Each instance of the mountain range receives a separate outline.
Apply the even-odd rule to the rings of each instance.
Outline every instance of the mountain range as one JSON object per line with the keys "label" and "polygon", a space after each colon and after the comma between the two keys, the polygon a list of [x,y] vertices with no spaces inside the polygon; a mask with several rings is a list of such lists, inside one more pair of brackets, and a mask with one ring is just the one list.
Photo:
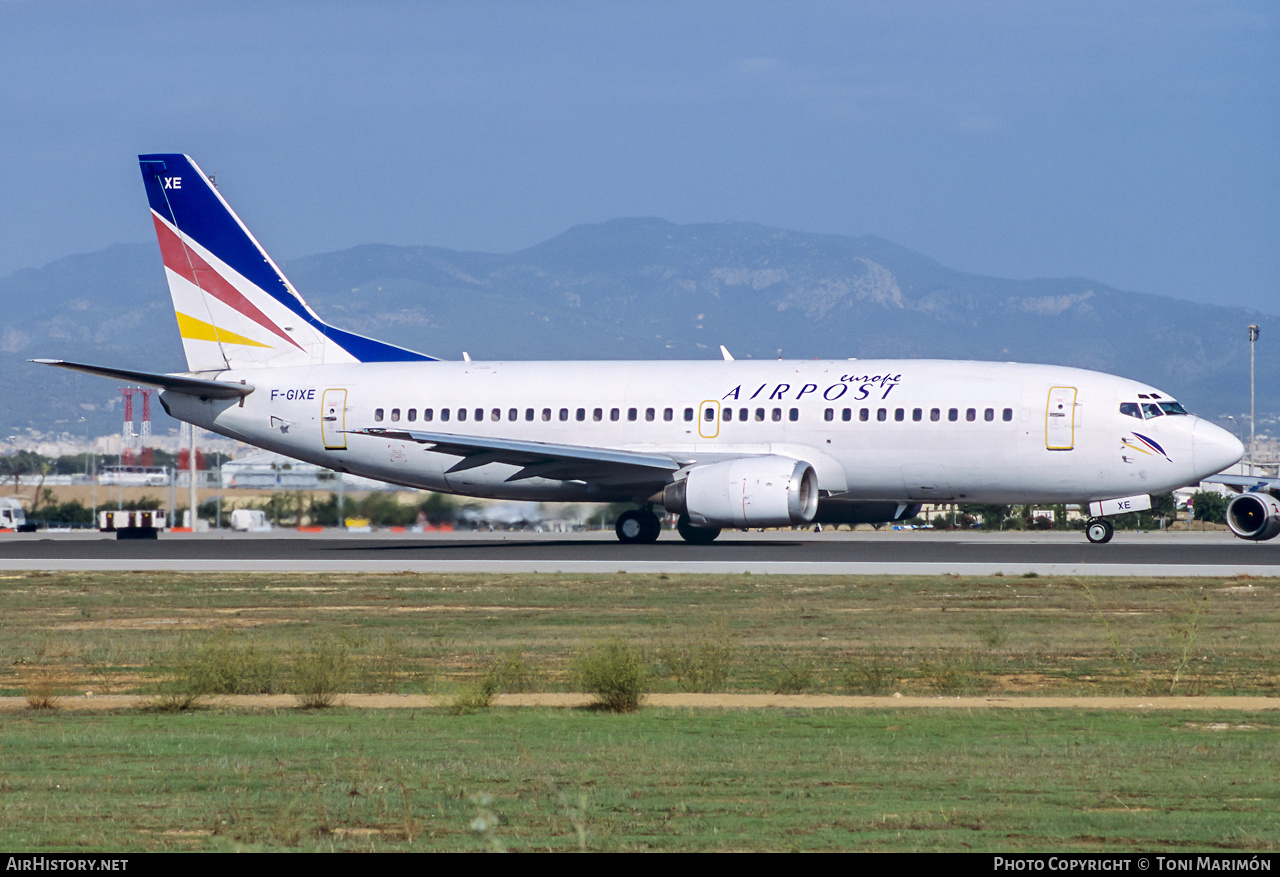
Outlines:
{"label": "mountain range", "polygon": [[[374,244],[294,260],[281,266],[320,317],[337,326],[444,358],[505,359],[697,359],[718,357],[721,343],[738,358],[951,358],[1043,362],[1095,369],[1150,382],[1207,417],[1248,414],[1249,323],[1259,324],[1257,391],[1259,419],[1277,410],[1279,319],[1268,314],[1115,289],[1084,278],[1008,280],[960,272],[883,239],[802,233],[737,222],[685,225],[638,217],[576,227],[540,244],[508,255]],[[2,427],[8,436],[32,430],[99,435],[119,430],[120,396],[112,382],[30,364],[25,359],[51,357],[154,370],[183,370],[184,363],[157,247],[155,243],[113,246],[0,278],[0,378],[5,386]],[[175,426],[157,406],[155,432]]]}

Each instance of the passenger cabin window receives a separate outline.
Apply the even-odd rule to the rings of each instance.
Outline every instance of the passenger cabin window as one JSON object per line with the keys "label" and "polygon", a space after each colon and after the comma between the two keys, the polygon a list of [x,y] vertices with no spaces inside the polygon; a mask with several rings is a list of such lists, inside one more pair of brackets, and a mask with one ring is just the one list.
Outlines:
{"label": "passenger cabin window", "polygon": [[415,422],[417,419],[417,409],[408,409],[407,414],[407,420],[410,422]]}
{"label": "passenger cabin window", "polygon": [[[495,422],[501,421],[502,417],[501,409],[495,408],[491,410],[490,419]],[[514,419],[514,410],[512,411],[513,417],[510,419]]]}
{"label": "passenger cabin window", "polygon": [[733,420],[733,408],[725,407],[723,414],[723,421],[729,422]]}
{"label": "passenger cabin window", "polygon": [[598,422],[603,419],[603,410],[600,408],[594,408],[593,411],[592,420]]}
{"label": "passenger cabin window", "polygon": [[1004,421],[1009,422],[1013,420],[1013,408],[1004,408],[1002,417]]}
{"label": "passenger cabin window", "polygon": [[887,420],[887,409],[881,408],[877,410],[877,421],[883,422]]}
{"label": "passenger cabin window", "polygon": [[429,422],[433,420],[434,414],[434,410],[429,408],[423,410],[423,421]]}
{"label": "passenger cabin window", "polygon": [[484,421],[484,410],[480,408],[476,408],[474,412],[475,417],[473,418],[477,421]]}
{"label": "passenger cabin window", "polygon": [[651,422],[655,420],[655,409],[651,408],[647,408],[645,411],[645,418],[646,422]]}
{"label": "passenger cabin window", "polygon": [[940,421],[941,417],[940,409],[936,408],[932,408],[930,412],[930,420],[934,422]]}
{"label": "passenger cabin window", "polygon": [[782,419],[782,412],[780,408],[774,408],[771,413],[771,417],[772,421],[776,422],[780,422]]}
{"label": "passenger cabin window", "polygon": [[711,422],[715,420],[715,411],[714,407],[708,406],[704,411],[704,421]]}
{"label": "passenger cabin window", "polygon": [[684,408],[683,418],[685,422],[690,422],[694,420],[694,408]]}
{"label": "passenger cabin window", "polygon": [[972,422],[976,420],[976,410],[972,408],[966,409],[966,421]]}
{"label": "passenger cabin window", "polygon": [[610,415],[609,417],[610,421],[618,421],[620,418],[620,410],[616,408],[612,408],[610,411]]}
{"label": "passenger cabin window", "polygon": [[390,418],[392,422],[399,422],[401,413],[399,408],[393,408],[391,411],[391,418]]}
{"label": "passenger cabin window", "polygon": [[830,422],[834,420],[834,409],[828,408],[824,410],[824,421]]}
{"label": "passenger cabin window", "polygon": [[990,408],[986,408],[984,412],[984,420],[988,422],[994,421],[994,409]]}
{"label": "passenger cabin window", "polygon": [[790,408],[788,415],[790,422],[797,422],[799,419],[799,408]]}
{"label": "passenger cabin window", "polygon": [[633,422],[637,420],[638,414],[638,410],[635,408],[628,408],[627,419],[629,422]]}
{"label": "passenger cabin window", "polygon": [[[519,418],[519,414],[518,409],[512,408],[508,410],[508,421],[517,421]],[[530,419],[532,419],[530,415]]]}
{"label": "passenger cabin window", "polygon": [[754,416],[754,420],[758,422],[762,422],[766,419],[765,409],[761,408],[756,408]]}
{"label": "passenger cabin window", "polygon": [[586,415],[586,410],[583,408],[578,408],[576,411],[576,420],[580,422],[585,421]]}
{"label": "passenger cabin window", "polygon": [[552,410],[549,408],[542,409],[541,419],[545,422],[551,420]]}
{"label": "passenger cabin window", "polygon": [[459,408],[457,414],[457,420],[461,422],[467,420],[467,410],[464,408]]}
{"label": "passenger cabin window", "polygon": [[440,418],[442,422],[446,422],[450,420],[451,413],[450,409],[441,409]]}
{"label": "passenger cabin window", "polygon": [[667,422],[672,421],[674,416],[673,409],[669,408],[665,408],[663,412],[663,420]]}
{"label": "passenger cabin window", "polygon": [[[533,421],[535,418],[535,411],[531,408],[527,408],[525,411],[525,421]],[[548,412],[548,418],[549,416],[549,410]]]}
{"label": "passenger cabin window", "polygon": [[559,411],[559,421],[567,421],[569,418],[569,410],[566,408],[561,408]]}
{"label": "passenger cabin window", "polygon": [[954,408],[950,408],[948,411],[948,421],[953,422],[958,421],[958,409]]}
{"label": "passenger cabin window", "polygon": [[896,408],[894,414],[894,420],[899,423],[905,419],[905,411],[901,408]]}
{"label": "passenger cabin window", "polygon": [[384,418],[384,410],[381,408],[376,408],[374,414],[374,418],[375,422],[381,422]]}
{"label": "passenger cabin window", "polygon": [[869,420],[869,409],[865,408],[861,408],[859,412],[859,421],[865,422]]}
{"label": "passenger cabin window", "polygon": [[740,408],[738,412],[738,420],[744,422],[749,419],[749,409],[745,408]]}
{"label": "passenger cabin window", "polygon": [[847,422],[852,421],[852,410],[849,408],[843,408],[842,411],[842,421]]}
{"label": "passenger cabin window", "polygon": [[923,413],[922,409],[918,408],[914,408],[912,414],[912,420],[919,423],[923,418]]}

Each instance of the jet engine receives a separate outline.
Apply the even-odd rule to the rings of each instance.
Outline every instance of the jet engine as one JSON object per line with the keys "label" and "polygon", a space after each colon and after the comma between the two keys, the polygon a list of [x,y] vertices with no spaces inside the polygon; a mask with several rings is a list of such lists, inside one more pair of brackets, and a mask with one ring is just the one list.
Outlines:
{"label": "jet engine", "polygon": [[1254,541],[1262,541],[1271,539],[1280,534],[1280,501],[1269,494],[1258,492],[1242,493],[1233,498],[1226,508],[1226,521],[1232,532],[1238,537]]}
{"label": "jet engine", "polygon": [[693,526],[702,528],[791,526],[811,522],[817,512],[818,488],[816,472],[809,463],[791,458],[771,455],[738,459],[696,466],[686,477],[667,486],[662,493],[662,503],[668,511],[687,516]]}

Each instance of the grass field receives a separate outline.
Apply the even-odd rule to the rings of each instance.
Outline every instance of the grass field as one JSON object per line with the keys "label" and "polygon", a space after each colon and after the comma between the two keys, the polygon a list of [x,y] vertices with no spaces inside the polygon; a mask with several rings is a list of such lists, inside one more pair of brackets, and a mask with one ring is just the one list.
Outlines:
{"label": "grass field", "polygon": [[332,663],[343,692],[433,692],[457,700],[488,678],[498,690],[571,691],[578,657],[604,641],[624,641],[644,657],[653,691],[1053,695],[1280,695],[1280,582],[1273,580],[727,576],[22,574],[0,577],[0,693],[53,707],[0,715],[0,848],[13,850],[268,849],[516,849],[1230,850],[1275,851],[1280,843],[1280,713],[930,710],[694,710],[651,707],[625,716],[579,709],[268,710],[187,709],[92,713],[57,709],[58,698],[81,693],[171,695],[185,686],[236,685],[244,692],[297,690],[305,673]]}
{"label": "grass field", "polygon": [[[1280,783],[1275,768],[1280,717],[1161,713],[1141,715],[1058,711],[1007,712],[691,711],[652,709],[620,716],[583,710],[501,710],[459,716],[410,711],[43,715],[25,714],[0,721],[5,765],[0,807],[0,848],[11,850],[270,849],[330,850],[575,850],[987,850],[1028,851],[1275,850],[1280,832]],[[494,827],[478,833],[472,824],[489,814]]]}

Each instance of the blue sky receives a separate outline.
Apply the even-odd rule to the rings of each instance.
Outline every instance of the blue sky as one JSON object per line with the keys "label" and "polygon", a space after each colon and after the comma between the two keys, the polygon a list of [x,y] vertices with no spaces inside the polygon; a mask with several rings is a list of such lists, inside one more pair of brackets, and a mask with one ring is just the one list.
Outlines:
{"label": "blue sky", "polygon": [[1003,277],[1087,276],[1120,288],[1280,312],[1275,290],[1280,258],[1280,11],[1268,2],[684,2],[215,3],[0,0],[0,275],[111,244],[153,239],[135,156],[142,151],[186,151],[217,178],[224,194],[274,256],[285,259],[374,241],[511,252],[577,225],[625,216],[659,216],[679,223],[738,220],[814,232],[879,235],[959,269]]}

